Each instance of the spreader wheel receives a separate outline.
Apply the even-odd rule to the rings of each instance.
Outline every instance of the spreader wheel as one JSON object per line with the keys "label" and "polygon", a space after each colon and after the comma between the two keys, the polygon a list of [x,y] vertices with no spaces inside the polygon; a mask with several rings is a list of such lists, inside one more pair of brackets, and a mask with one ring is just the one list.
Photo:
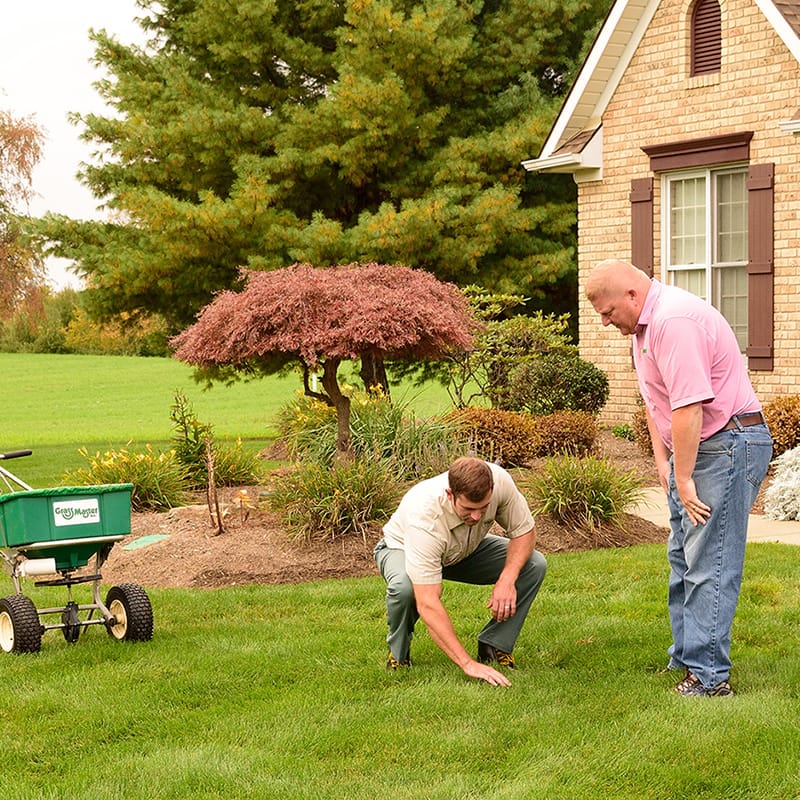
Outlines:
{"label": "spreader wheel", "polygon": [[35,605],[29,598],[22,594],[15,594],[0,599],[0,647],[5,652],[28,653],[38,652],[41,648],[42,628]]}
{"label": "spreader wheel", "polygon": [[149,641],[153,634],[153,617],[152,608],[147,593],[140,585],[129,583],[123,583],[110,588],[106,600],[106,605],[113,618],[107,622],[107,629],[110,635],[121,641]]}
{"label": "spreader wheel", "polygon": [[73,644],[77,642],[81,632],[81,626],[78,611],[78,605],[71,600],[64,609],[62,615],[62,632],[64,637],[67,642]]}

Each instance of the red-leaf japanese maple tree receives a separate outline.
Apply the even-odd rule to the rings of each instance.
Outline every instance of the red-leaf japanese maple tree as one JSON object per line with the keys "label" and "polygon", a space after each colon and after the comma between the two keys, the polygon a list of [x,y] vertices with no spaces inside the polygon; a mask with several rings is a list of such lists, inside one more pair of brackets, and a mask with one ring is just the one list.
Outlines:
{"label": "red-leaf japanese maple tree", "polygon": [[[303,367],[305,394],[319,398],[333,406],[337,413],[337,453],[342,457],[350,452],[350,402],[338,383],[337,372],[342,361],[358,359],[368,354],[377,359],[436,360],[453,351],[464,352],[470,348],[477,325],[464,295],[452,284],[444,283],[423,270],[372,263],[317,268],[303,263],[271,271],[242,270],[245,287],[241,292],[224,291],[200,312],[196,322],[172,340],[176,358],[206,370],[223,367],[239,372],[271,374],[295,360]],[[311,391],[308,372],[321,369],[323,393]]]}

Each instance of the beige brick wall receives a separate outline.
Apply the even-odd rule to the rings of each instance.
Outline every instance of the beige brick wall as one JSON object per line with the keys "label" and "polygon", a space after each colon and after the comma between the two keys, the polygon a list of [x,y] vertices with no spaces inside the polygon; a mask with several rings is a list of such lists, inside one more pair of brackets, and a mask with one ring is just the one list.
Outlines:
{"label": "beige brick wall", "polygon": [[689,0],[663,0],[603,116],[603,180],[579,184],[579,320],[581,355],[607,371],[612,394],[600,420],[607,424],[629,423],[638,395],[630,353],[630,340],[612,327],[604,329],[590,304],[584,298],[582,288],[587,272],[601,259],[612,257],[630,258],[630,180],[654,176],[655,275],[661,278],[661,177],[650,172],[649,159],[641,147],[727,133],[754,131],[750,147],[751,163],[775,163],[775,371],[751,373],[755,388],[764,404],[779,395],[800,393],[800,233],[798,229],[800,137],[781,131],[779,122],[793,117],[800,103],[800,67],[753,0],[721,0],[723,42],[721,71],[719,75],[689,78]]}

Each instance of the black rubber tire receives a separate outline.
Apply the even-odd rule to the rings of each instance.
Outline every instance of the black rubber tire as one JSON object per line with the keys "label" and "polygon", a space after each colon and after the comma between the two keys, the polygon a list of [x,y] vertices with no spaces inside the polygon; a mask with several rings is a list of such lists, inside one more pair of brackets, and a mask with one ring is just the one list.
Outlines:
{"label": "black rubber tire", "polygon": [[148,641],[152,639],[153,631],[153,614],[151,605],[147,594],[140,585],[129,583],[112,586],[108,592],[105,604],[114,618],[106,624],[109,635],[120,641]]}
{"label": "black rubber tire", "polygon": [[82,628],[78,614],[78,607],[76,603],[70,601],[63,611],[61,620],[63,626],[61,630],[67,643],[73,644],[78,641]]}
{"label": "black rubber tire", "polygon": [[22,594],[13,594],[0,599],[0,649],[6,652],[21,653],[32,653],[40,651],[43,631],[35,605],[28,597]]}

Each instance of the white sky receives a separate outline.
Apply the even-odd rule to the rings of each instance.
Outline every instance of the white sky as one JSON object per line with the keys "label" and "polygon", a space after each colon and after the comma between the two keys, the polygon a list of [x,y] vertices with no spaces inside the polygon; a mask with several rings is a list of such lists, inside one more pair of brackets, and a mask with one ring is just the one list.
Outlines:
{"label": "white sky", "polygon": [[[33,188],[38,195],[29,208],[33,216],[40,216],[48,211],[84,219],[99,217],[95,199],[75,177],[81,161],[88,161],[91,147],[79,141],[80,129],[69,124],[66,117],[69,112],[105,112],[104,105],[91,84],[102,76],[89,63],[95,49],[88,36],[89,29],[104,29],[124,43],[143,42],[144,34],[133,20],[142,13],[133,0],[5,0],[0,22],[0,107],[17,116],[33,116],[46,133],[42,159],[34,172]],[[79,286],[78,279],[67,271],[68,262],[51,261],[48,266],[51,281],[56,287]]]}

